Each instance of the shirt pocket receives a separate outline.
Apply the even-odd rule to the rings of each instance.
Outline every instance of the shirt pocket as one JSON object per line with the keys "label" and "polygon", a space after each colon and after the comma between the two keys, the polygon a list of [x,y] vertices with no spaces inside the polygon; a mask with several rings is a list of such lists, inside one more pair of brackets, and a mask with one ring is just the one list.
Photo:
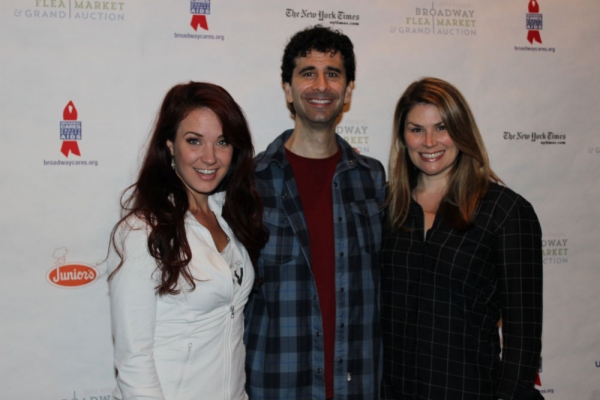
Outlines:
{"label": "shirt pocket", "polygon": [[368,253],[376,253],[381,249],[382,239],[382,234],[381,207],[378,201],[374,199],[366,199],[351,203],[351,210],[354,217],[359,243],[362,250]]}
{"label": "shirt pocket", "polygon": [[300,246],[297,240],[292,226],[286,214],[282,210],[270,208],[264,208],[263,220],[270,234],[269,241],[263,249],[261,255],[266,266],[280,266],[296,259],[300,253]]}

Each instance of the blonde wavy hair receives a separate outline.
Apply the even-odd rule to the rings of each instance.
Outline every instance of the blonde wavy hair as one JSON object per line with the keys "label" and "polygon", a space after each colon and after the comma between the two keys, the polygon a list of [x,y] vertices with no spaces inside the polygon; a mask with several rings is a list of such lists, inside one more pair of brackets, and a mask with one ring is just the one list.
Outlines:
{"label": "blonde wavy hair", "polygon": [[451,84],[440,79],[428,77],[412,83],[405,91],[397,103],[394,116],[394,124],[389,166],[389,188],[386,202],[390,226],[397,229],[402,228],[408,214],[412,191],[415,187],[420,172],[408,156],[404,134],[407,115],[416,104],[428,104],[436,106],[451,138],[460,152],[450,172],[447,192],[441,203],[438,211],[444,220],[455,228],[463,230],[470,226],[479,203],[487,191],[490,181],[503,183],[491,169],[487,153],[480,133],[468,104],[460,92]]}

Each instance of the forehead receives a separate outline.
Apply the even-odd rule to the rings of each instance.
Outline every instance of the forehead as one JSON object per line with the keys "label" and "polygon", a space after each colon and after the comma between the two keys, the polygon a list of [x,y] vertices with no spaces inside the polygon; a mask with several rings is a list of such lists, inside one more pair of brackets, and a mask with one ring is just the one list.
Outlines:
{"label": "forehead", "polygon": [[316,50],[308,51],[305,56],[299,56],[295,58],[295,71],[308,67],[323,68],[333,68],[338,69],[345,73],[343,61],[340,52],[328,51],[330,52],[321,52]]}
{"label": "forehead", "polygon": [[196,133],[203,134],[213,133],[214,134],[221,134],[221,123],[217,115],[209,108],[195,108],[190,111],[187,114],[180,122],[177,131],[183,133],[188,130]]}
{"label": "forehead", "polygon": [[441,121],[441,115],[436,105],[428,103],[417,103],[410,109],[406,116],[406,123],[416,122],[418,121],[425,120],[429,121],[430,120]]}

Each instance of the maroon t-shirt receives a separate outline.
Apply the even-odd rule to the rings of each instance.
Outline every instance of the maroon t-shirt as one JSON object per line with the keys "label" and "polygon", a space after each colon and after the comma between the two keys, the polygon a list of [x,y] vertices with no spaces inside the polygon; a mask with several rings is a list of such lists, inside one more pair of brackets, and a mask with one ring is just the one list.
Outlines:
{"label": "maroon t-shirt", "polygon": [[338,149],[336,155],[323,159],[312,159],[299,156],[286,149],[286,157],[291,165],[299,193],[308,229],[311,252],[312,271],[317,289],[322,317],[325,365],[324,369],[326,389],[326,398],[333,398],[333,369],[336,311],[335,284],[335,242],[334,237],[333,214],[332,180],[342,152]]}

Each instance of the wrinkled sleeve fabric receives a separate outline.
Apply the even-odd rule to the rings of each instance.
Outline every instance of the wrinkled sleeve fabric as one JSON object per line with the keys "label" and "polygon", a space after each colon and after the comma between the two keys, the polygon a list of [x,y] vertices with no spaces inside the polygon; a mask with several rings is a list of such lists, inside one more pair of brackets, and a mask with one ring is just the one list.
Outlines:
{"label": "wrinkled sleeve fabric", "polygon": [[[155,365],[153,352],[157,305],[156,282],[156,260],[148,253],[147,244],[148,235],[145,227],[137,223],[135,228],[128,227],[120,230],[117,245],[122,246],[124,260],[123,264],[109,282],[112,330],[113,334],[115,367],[118,373],[115,397],[123,399],[158,400],[164,398]],[[112,262],[109,258],[109,270],[116,268],[120,258],[113,253]]]}
{"label": "wrinkled sleeve fabric", "polygon": [[497,240],[495,249],[497,262],[498,284],[502,313],[502,328],[503,344],[501,370],[496,396],[501,399],[544,399],[535,388],[533,382],[539,366],[541,349],[543,272],[542,239],[541,227],[532,206],[521,197],[509,212]]}

